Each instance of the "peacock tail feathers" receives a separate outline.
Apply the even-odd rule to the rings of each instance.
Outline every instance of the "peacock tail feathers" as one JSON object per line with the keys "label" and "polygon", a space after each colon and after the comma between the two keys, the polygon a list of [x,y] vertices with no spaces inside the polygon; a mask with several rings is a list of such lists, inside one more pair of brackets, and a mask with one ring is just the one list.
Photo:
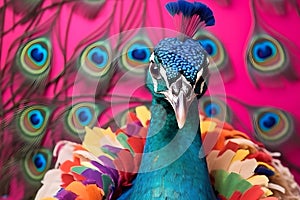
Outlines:
{"label": "peacock tail feathers", "polygon": [[[144,86],[145,79],[144,74],[154,44],[165,37],[172,37],[177,34],[169,16],[163,7],[168,0],[157,1],[103,0],[96,1],[88,0],[37,0],[0,0],[0,140],[0,199],[33,199],[43,177],[50,168],[58,169],[44,179],[53,178],[53,183],[61,184],[61,170],[54,163],[62,150],[55,149],[56,155],[51,153],[59,141],[68,140],[80,144],[88,131],[102,127],[111,127],[113,134],[124,125],[128,126],[127,111],[138,105],[149,105],[151,96]],[[277,183],[271,190],[275,196],[280,196],[285,188],[285,199],[299,192],[289,171],[290,169],[299,183],[299,159],[295,156],[299,149],[299,117],[297,92],[299,87],[299,65],[297,61],[299,53],[299,2],[295,0],[272,1],[268,0],[250,1],[219,0],[215,1],[203,0],[213,10],[218,25],[196,32],[193,38],[199,41],[210,56],[211,63],[210,67],[209,95],[202,97],[200,106],[207,116],[215,117],[234,125],[235,129],[248,133],[250,138],[256,138],[270,150],[282,153],[281,161],[289,170],[284,167],[274,157],[272,167],[280,171],[268,179]],[[144,145],[139,138],[131,137],[130,133],[136,131],[134,123],[129,130],[123,130],[118,139],[105,139],[103,143],[89,142],[95,146],[108,144],[98,151],[81,147],[97,156],[104,156],[109,166],[116,166],[110,161],[123,156],[132,161],[132,152],[139,152]],[[204,146],[207,151],[213,148],[216,135],[214,132],[206,135]],[[137,115],[144,128],[148,125],[149,116],[142,117]],[[97,190],[92,185],[89,189],[105,197],[107,190]],[[225,139],[220,137],[217,148],[225,148]],[[131,184],[131,179],[122,178],[125,188]],[[127,169],[125,161],[118,161],[119,168]],[[113,194],[118,195],[122,190],[115,189]],[[137,172],[136,166],[132,166],[128,169]],[[226,98],[219,98],[218,94],[224,95],[226,90]],[[73,186],[84,188],[78,182]],[[123,173],[124,178],[134,175]],[[68,154],[72,156],[72,144]],[[108,181],[107,187],[115,185]],[[119,149],[128,149],[119,154]],[[58,191],[56,186],[51,195]],[[92,134],[87,136],[99,138]]]}
{"label": "peacock tail feathers", "polygon": [[[248,46],[246,54],[247,58],[247,65],[249,74],[254,83],[257,87],[261,87],[261,81],[265,82],[265,86],[269,87],[273,87],[275,86],[280,87],[280,85],[275,83],[275,79],[284,79],[293,82],[299,79],[294,63],[296,58],[299,51],[283,37],[278,34],[277,31],[266,25],[264,20],[260,20],[260,14],[259,10],[262,6],[253,0],[250,6],[252,10],[253,23],[252,28],[253,28],[252,35],[250,35],[248,42]],[[278,7],[278,5],[274,7]]]}

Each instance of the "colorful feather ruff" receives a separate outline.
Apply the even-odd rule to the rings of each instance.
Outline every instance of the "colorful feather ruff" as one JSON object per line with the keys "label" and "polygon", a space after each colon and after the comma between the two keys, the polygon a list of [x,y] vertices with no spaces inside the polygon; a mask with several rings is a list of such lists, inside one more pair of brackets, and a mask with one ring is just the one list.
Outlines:
{"label": "colorful feather ruff", "polygon": [[131,113],[128,116],[127,125],[125,129],[120,129],[113,133],[110,128],[104,129],[95,127],[92,129],[86,127],[86,134],[82,143],[83,144],[79,144],[67,141],[62,141],[57,144],[54,153],[57,158],[55,169],[49,170],[42,181],[43,185],[37,194],[36,199],[50,199],[47,197],[52,197],[55,199],[103,199],[107,198],[110,199],[121,194],[122,188],[130,186],[138,170],[145,141],[145,136],[147,132],[147,128],[143,126],[143,123],[148,126],[148,122],[144,122],[142,114],[141,120],[137,118],[135,114]]}
{"label": "colorful feather ruff", "polygon": [[246,134],[236,130],[230,125],[222,122],[216,119],[204,118],[201,123],[202,136],[204,139],[211,134],[216,135],[220,135],[212,151],[210,151],[207,156],[208,168],[213,180],[213,184],[221,199],[233,200],[238,199],[252,200],[259,199],[298,199],[300,196],[300,190],[293,177],[287,168],[283,167],[278,159],[275,159],[281,154],[277,153],[271,153],[264,148],[263,144],[251,140]]}
{"label": "colorful feather ruff", "polygon": [[[43,185],[37,194],[36,199],[50,200],[55,199],[113,199],[120,195],[127,187],[131,185],[138,170],[142,154],[150,118],[150,112],[145,106],[135,108],[135,113],[132,112],[128,114],[126,126],[122,129],[112,132],[110,128],[104,129],[95,127],[94,129],[86,128],[86,134],[82,144],[73,143],[68,141],[62,141],[57,144],[54,153],[54,157],[57,157],[55,168],[48,171],[42,181]],[[249,137],[244,133],[236,130],[230,125],[213,118],[209,118],[201,116],[200,121],[205,152],[207,152],[207,157],[208,167],[215,190],[220,199],[233,200],[253,200],[262,199],[266,200],[285,199],[296,199],[300,197],[300,189],[287,168],[283,167],[277,157],[279,153],[271,153],[266,150],[262,144],[251,141]],[[210,140],[211,136],[218,136],[218,140]],[[217,141],[212,146],[211,141]]]}

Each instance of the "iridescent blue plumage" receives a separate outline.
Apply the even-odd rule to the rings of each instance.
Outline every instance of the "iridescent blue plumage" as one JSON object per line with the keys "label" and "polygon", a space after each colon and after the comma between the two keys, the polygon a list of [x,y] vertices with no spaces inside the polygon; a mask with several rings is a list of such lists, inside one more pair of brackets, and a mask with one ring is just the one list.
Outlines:
{"label": "iridescent blue plumage", "polygon": [[161,61],[162,65],[166,70],[168,80],[171,81],[178,78],[182,73],[186,79],[193,85],[195,84],[197,77],[197,72],[205,66],[206,67],[208,63],[207,60],[207,54],[204,50],[199,44],[199,43],[191,39],[187,39],[183,42],[175,38],[166,38],[159,43],[154,50],[154,55],[157,56],[158,60]]}
{"label": "iridescent blue plumage", "polygon": [[215,24],[215,20],[213,14],[213,13],[206,5],[199,2],[196,2],[192,3],[182,0],[180,0],[176,2],[171,2],[166,4],[166,8],[172,16],[182,13],[183,16],[188,17],[193,17],[194,15],[198,15],[200,18],[200,22],[204,21],[207,26],[211,26]]}
{"label": "iridescent blue plumage", "polygon": [[[152,94],[151,122],[138,175],[132,187],[125,192],[119,199],[142,199],[146,200],[151,199],[194,199],[211,200],[216,199],[214,192],[210,184],[210,180],[204,152],[200,149],[202,144],[200,135],[198,107],[196,97],[200,97],[206,90],[206,84],[208,73],[208,55],[198,41],[189,38],[189,34],[181,35],[177,38],[167,38],[160,41],[150,58],[150,64],[147,76],[147,86]],[[187,18],[192,18],[184,22],[198,24],[204,20],[207,24],[214,24],[214,19],[209,8],[202,4],[198,3],[193,4],[185,1],[181,1],[168,3],[166,7],[172,15],[178,14],[182,14]],[[196,30],[190,29],[187,33],[195,33]],[[201,19],[193,18],[196,14]],[[198,26],[194,26],[194,29],[200,28]],[[190,23],[185,25],[189,27]]]}
{"label": "iridescent blue plumage", "polygon": [[41,172],[45,170],[47,162],[46,159],[43,154],[39,153],[37,153],[37,154],[33,156],[32,160],[36,167],[38,172]]}
{"label": "iridescent blue plumage", "polygon": [[183,0],[179,0],[176,2],[170,2],[166,4],[166,8],[168,11],[174,18],[175,23],[179,32],[181,32],[181,40],[186,38],[186,36],[191,38],[195,35],[196,31],[200,29],[203,26],[211,26],[215,24],[215,19],[213,15],[213,13],[210,8],[203,4],[198,2],[191,3]]}
{"label": "iridescent blue plumage", "polygon": [[211,186],[204,154],[201,150],[201,142],[199,124],[195,123],[199,119],[196,99],[190,107],[185,125],[182,129],[178,129],[176,118],[171,106],[167,101],[162,98],[153,97],[152,108],[152,117],[142,161],[138,175],[131,188],[120,197],[120,199],[142,199],[146,200],[151,199],[174,199],[178,200],[189,199],[214,200],[215,196]]}

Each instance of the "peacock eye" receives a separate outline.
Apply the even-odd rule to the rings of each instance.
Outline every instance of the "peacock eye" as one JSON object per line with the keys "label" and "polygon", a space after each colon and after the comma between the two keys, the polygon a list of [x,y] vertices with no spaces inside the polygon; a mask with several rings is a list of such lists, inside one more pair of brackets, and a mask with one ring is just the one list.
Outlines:
{"label": "peacock eye", "polygon": [[161,79],[161,77],[160,70],[158,65],[152,61],[151,62],[149,68],[151,74],[153,78],[157,79]]}

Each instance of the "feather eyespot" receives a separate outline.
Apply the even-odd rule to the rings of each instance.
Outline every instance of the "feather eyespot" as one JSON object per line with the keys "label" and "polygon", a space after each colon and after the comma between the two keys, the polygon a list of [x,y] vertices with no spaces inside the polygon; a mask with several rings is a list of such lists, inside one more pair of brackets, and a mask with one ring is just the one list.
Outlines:
{"label": "feather eyespot", "polygon": [[209,117],[216,118],[222,121],[231,122],[231,112],[228,106],[223,101],[219,99],[214,97],[204,96],[200,102],[200,107],[203,112],[204,112],[205,116]]}
{"label": "feather eyespot", "polygon": [[287,139],[292,135],[292,129],[293,125],[291,116],[287,113],[281,110],[273,108],[259,108],[254,114],[253,122],[256,135],[259,140],[267,144],[272,145],[276,144],[281,143]]}
{"label": "feather eyespot", "polygon": [[248,51],[248,56],[247,58],[248,62],[252,68],[261,73],[268,74],[275,74],[285,69],[286,65],[286,58],[287,60],[286,54],[282,45],[276,40],[270,36],[265,34],[260,34],[255,37],[251,40],[250,45]]}
{"label": "feather eyespot", "polygon": [[27,138],[37,137],[44,133],[45,130],[48,123],[49,118],[50,114],[50,110],[48,107],[41,105],[34,105],[23,110],[20,115],[19,122],[19,126],[23,135]]}
{"label": "feather eyespot", "polygon": [[67,120],[67,126],[73,134],[81,134],[85,133],[85,128],[86,126],[91,128],[92,127],[96,124],[100,111],[98,107],[94,104],[89,102],[84,102],[76,104],[69,110],[69,111],[66,118]]}
{"label": "feather eyespot", "polygon": [[139,74],[143,73],[149,62],[149,59],[151,55],[152,51],[153,45],[150,41],[146,36],[137,36],[123,46],[121,53],[121,67],[124,69],[133,73],[137,73]]}
{"label": "feather eyespot", "polygon": [[195,34],[194,39],[197,40],[200,44],[206,51],[212,60],[214,64],[215,65],[209,65],[210,69],[213,70],[217,70],[212,67],[216,67],[219,70],[221,70],[225,68],[228,61],[228,60],[225,49],[224,48],[221,42],[212,34],[208,32],[204,31],[199,31]]}
{"label": "feather eyespot", "polygon": [[83,51],[80,57],[80,64],[82,71],[90,77],[95,78],[97,78],[105,76],[111,68],[112,60],[112,56],[110,44],[106,41],[100,41],[93,43],[86,47]]}
{"label": "feather eyespot", "polygon": [[43,148],[41,149],[35,150],[28,152],[25,156],[23,163],[24,170],[26,174],[29,179],[34,181],[38,181],[42,179],[44,175],[50,167],[51,163],[52,155],[50,150]]}
{"label": "feather eyespot", "polygon": [[145,50],[148,48],[144,45],[140,44],[135,44],[131,46],[129,50],[129,57],[134,60],[137,60],[141,62],[145,62],[149,61],[147,59],[149,55],[149,51]]}
{"label": "feather eyespot", "polygon": [[51,58],[51,46],[50,41],[46,38],[45,37],[41,37],[30,41],[20,48],[19,51],[18,61],[21,71],[23,71],[25,75],[34,77],[43,75],[49,71],[50,62]]}

